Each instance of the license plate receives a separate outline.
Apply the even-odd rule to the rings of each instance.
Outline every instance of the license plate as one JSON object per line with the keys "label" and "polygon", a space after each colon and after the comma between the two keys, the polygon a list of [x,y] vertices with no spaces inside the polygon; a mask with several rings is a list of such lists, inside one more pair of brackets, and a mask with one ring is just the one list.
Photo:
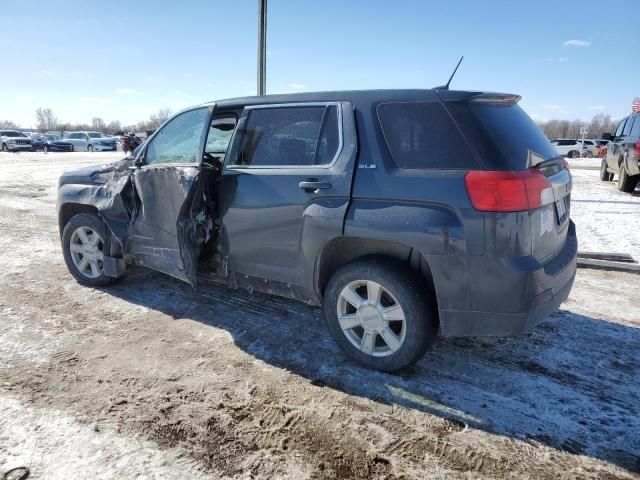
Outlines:
{"label": "license plate", "polygon": [[566,203],[566,197],[555,202],[556,206],[556,210],[557,214],[558,224],[562,224],[563,223],[565,219],[567,214]]}

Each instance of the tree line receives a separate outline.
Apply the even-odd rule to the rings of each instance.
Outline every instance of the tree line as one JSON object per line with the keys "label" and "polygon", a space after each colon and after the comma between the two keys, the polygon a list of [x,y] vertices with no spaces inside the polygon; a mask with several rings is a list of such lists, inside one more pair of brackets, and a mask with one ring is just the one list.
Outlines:
{"label": "tree line", "polygon": [[[101,117],[94,117],[89,124],[85,123],[78,123],[60,122],[54,113],[50,108],[38,108],[35,115],[37,128],[40,132],[53,131],[71,131],[94,130],[103,132],[109,135],[121,134],[128,132],[147,132],[155,130],[170,117],[172,113],[171,109],[165,108],[151,115],[148,120],[129,125],[123,126],[120,121],[116,120],[106,123]],[[589,132],[585,138],[601,138],[603,133],[614,133],[617,123],[610,115],[597,114],[588,123],[577,119],[571,121],[555,119],[536,122],[540,128],[549,139],[562,138],[581,138],[580,130],[581,126],[587,126]],[[0,128],[19,129],[17,123],[7,120],[0,120]]]}
{"label": "tree line", "polygon": [[[168,108],[161,109],[150,115],[149,119],[130,125],[124,125],[118,120],[113,120],[108,123],[99,117],[93,117],[90,123],[73,123],[60,121],[51,108],[40,108],[35,111],[36,126],[39,132],[56,131],[99,131],[109,135],[123,134],[129,132],[149,132],[155,130],[171,116],[172,110]],[[0,128],[11,129],[20,129],[18,125],[14,122],[9,120],[0,120]]]}
{"label": "tree line", "polygon": [[572,121],[566,120],[560,120],[554,119],[541,122],[536,122],[544,133],[549,139],[564,138],[569,138],[574,139],[581,138],[580,128],[584,126],[588,127],[588,133],[584,138],[602,138],[602,133],[609,133],[613,134],[617,126],[618,120],[613,119],[610,115],[598,114],[589,122],[582,121],[577,119]]}

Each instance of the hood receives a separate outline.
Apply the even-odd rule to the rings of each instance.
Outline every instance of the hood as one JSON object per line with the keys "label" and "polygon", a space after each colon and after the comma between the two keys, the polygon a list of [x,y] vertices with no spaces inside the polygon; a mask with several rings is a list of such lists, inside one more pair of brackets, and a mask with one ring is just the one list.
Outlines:
{"label": "hood", "polygon": [[90,166],[63,172],[59,179],[58,187],[67,184],[101,185],[106,183],[113,177],[112,173],[126,171],[133,163],[132,159],[125,159],[109,164],[105,164],[97,166]]}
{"label": "hood", "polygon": [[66,140],[45,140],[44,143],[46,143],[50,145],[66,145],[70,146],[74,145],[70,142]]}

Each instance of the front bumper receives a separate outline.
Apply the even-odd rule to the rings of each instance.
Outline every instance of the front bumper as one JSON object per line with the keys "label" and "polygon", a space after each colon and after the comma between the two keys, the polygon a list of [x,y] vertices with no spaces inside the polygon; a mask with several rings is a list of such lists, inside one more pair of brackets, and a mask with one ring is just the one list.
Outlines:
{"label": "front bumper", "polygon": [[7,144],[7,147],[9,151],[30,151],[34,150],[32,145],[22,144]]}
{"label": "front bumper", "polygon": [[548,264],[536,270],[522,272],[520,285],[508,284],[497,279],[495,293],[496,304],[500,304],[500,297],[512,295],[511,289],[522,287],[529,291],[534,292],[523,305],[523,309],[519,312],[511,313],[479,311],[440,310],[441,335],[447,337],[491,336],[498,337],[518,335],[536,326],[557,309],[568,297],[574,282],[577,265],[577,241],[575,225],[571,222],[563,250]]}
{"label": "front bumper", "polygon": [[94,152],[95,151],[117,151],[117,146],[113,145],[93,145]]}

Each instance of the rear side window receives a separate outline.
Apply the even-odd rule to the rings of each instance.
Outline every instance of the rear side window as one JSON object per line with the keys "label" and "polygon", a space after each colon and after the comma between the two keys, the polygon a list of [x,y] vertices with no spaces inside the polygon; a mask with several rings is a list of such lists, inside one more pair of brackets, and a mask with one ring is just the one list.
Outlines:
{"label": "rear side window", "polygon": [[[539,128],[524,111],[517,105],[476,104],[469,102],[448,102],[446,105],[465,134],[480,156],[485,168],[496,170],[522,170],[546,160],[555,158],[559,155],[547,138]],[[564,141],[560,140],[558,145],[565,145]],[[568,144],[576,144],[574,139]]]}
{"label": "rear side window", "polygon": [[404,169],[471,169],[476,165],[472,151],[441,103],[385,103],[378,106],[377,111],[385,139],[393,160],[398,167]]}
{"label": "rear side window", "polygon": [[339,112],[337,105],[320,105],[316,106],[298,106],[259,108],[251,110],[246,119],[244,128],[240,132],[240,143],[238,152],[234,157],[233,164],[243,166],[319,166],[331,164],[338,152],[340,143]]}
{"label": "rear side window", "polygon": [[629,136],[632,128],[632,126],[634,119],[633,117],[629,117],[625,125],[624,130],[622,135],[625,136]]}
{"label": "rear side window", "polygon": [[621,137],[627,118],[624,118],[619,124],[617,128],[615,133],[615,137]]}

